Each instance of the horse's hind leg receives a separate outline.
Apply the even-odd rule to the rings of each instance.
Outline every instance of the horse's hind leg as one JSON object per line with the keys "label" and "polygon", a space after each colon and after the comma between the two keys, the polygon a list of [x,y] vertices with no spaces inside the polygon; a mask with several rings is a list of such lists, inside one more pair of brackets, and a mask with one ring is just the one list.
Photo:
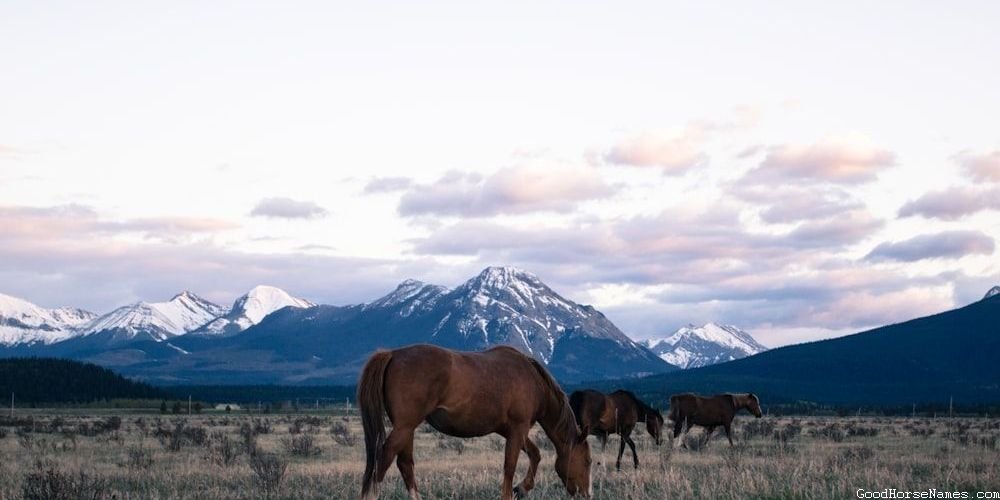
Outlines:
{"label": "horse's hind leg", "polygon": [[525,476],[521,482],[514,488],[514,493],[517,498],[521,498],[534,487],[534,482],[538,466],[540,462],[541,458],[539,450],[533,442],[527,436],[524,440],[524,444],[523,449],[529,457],[529,466]]}
{"label": "horse's hind leg", "polygon": [[[384,444],[376,475],[376,480],[379,484],[383,481],[388,469],[399,454],[408,446],[412,451],[413,441],[413,428],[408,429],[401,427],[395,427],[389,434]],[[412,452],[411,458],[409,471],[412,471]],[[401,473],[403,473],[404,465],[399,465]]]}
{"label": "horse's hind leg", "polygon": [[621,459],[624,452],[625,447],[626,443],[626,438],[624,434],[620,434],[620,447],[617,458],[616,465],[616,470],[620,471],[621,465]]}
{"label": "horse's hind leg", "polygon": [[420,496],[418,491],[414,472],[413,443],[413,434],[411,430],[409,434],[409,438],[403,445],[402,449],[400,449],[396,460],[397,467],[405,484],[411,500],[420,500]]}
{"label": "horse's hind leg", "polygon": [[630,436],[626,436],[625,439],[631,450],[633,456],[634,466],[635,469],[638,469],[639,463],[636,450],[635,444],[633,440],[632,440]]}

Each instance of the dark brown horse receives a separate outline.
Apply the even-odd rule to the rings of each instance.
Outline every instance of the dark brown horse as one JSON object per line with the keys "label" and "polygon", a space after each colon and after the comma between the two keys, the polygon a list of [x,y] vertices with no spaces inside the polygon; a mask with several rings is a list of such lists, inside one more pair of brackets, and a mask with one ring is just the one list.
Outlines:
{"label": "dark brown horse", "polygon": [[[501,499],[510,500],[513,494],[512,484],[518,458],[522,449],[529,457],[529,467],[516,492],[520,495],[532,489],[540,457],[539,449],[528,437],[529,429],[538,422],[554,446],[556,453],[555,469],[570,495],[590,496],[590,452],[586,431],[578,429],[566,396],[545,368],[535,360],[510,347],[496,347],[480,353],[457,352],[429,345],[414,345],[390,351],[375,352],[365,366],[359,381],[357,397],[365,433],[366,463],[362,489],[362,498],[374,498],[387,470],[395,460],[411,498],[419,498],[414,472],[413,441],[415,428],[425,421],[442,433],[460,437],[473,437],[496,433],[506,438]],[[386,436],[384,414],[392,423],[392,431]]]}
{"label": "dark brown horse", "polygon": [[685,433],[694,425],[705,427],[706,431],[705,441],[706,445],[716,427],[723,426],[731,447],[733,443],[731,433],[732,422],[738,410],[745,409],[758,418],[762,417],[759,399],[754,393],[738,394],[723,394],[707,397],[686,393],[671,396],[669,417],[674,423],[673,439],[677,439],[683,427],[687,425]]}
{"label": "dark brown horse", "polygon": [[570,404],[581,428],[589,428],[591,433],[601,439],[602,445],[606,443],[609,434],[620,434],[621,440],[616,466],[620,470],[625,445],[628,444],[632,452],[635,469],[639,464],[635,446],[630,436],[637,422],[645,422],[647,431],[655,440],[658,446],[661,442],[664,419],[660,412],[641,401],[631,392],[619,390],[607,395],[595,390],[582,390],[573,392],[570,397]]}

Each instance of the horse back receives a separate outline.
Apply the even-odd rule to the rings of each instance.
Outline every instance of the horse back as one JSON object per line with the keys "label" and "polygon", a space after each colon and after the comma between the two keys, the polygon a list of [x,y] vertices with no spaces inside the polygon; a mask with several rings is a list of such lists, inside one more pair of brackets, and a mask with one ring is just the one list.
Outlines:
{"label": "horse back", "polygon": [[692,424],[704,426],[721,425],[727,425],[731,423],[735,415],[735,409],[731,397],[727,395],[703,396],[688,393],[670,396],[670,417],[674,422],[687,421]]}

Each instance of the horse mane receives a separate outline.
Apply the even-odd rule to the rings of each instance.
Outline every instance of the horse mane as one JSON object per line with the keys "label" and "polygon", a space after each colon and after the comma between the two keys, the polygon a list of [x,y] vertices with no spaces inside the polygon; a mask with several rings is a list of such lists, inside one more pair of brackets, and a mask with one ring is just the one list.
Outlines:
{"label": "horse mane", "polygon": [[660,411],[650,406],[641,400],[630,391],[624,390],[618,390],[614,393],[622,394],[630,398],[640,411],[641,413],[640,417],[644,421],[647,415],[659,415],[662,421],[662,415]]}
{"label": "horse mane", "polygon": [[540,375],[548,391],[550,410],[554,404],[559,408],[559,414],[554,426],[554,428],[566,430],[569,434],[568,436],[571,444],[578,432],[576,419],[570,405],[568,398],[563,390],[545,368],[535,359],[525,355],[525,356]]}

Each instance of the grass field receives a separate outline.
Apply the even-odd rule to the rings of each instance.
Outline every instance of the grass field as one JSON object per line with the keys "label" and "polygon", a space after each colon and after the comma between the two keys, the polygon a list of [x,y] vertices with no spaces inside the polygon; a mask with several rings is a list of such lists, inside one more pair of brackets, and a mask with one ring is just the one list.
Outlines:
{"label": "grass field", "polygon": [[[34,410],[0,419],[0,498],[289,498],[356,498],[364,463],[362,433],[357,417],[330,412],[257,415],[215,413],[186,416],[91,411],[87,413]],[[603,499],[691,498],[853,498],[857,489],[1000,491],[1000,419],[780,417],[756,420],[740,417],[735,432],[737,446],[733,448],[719,435],[706,447],[699,446],[703,430],[696,429],[674,446],[657,446],[645,432],[634,434],[641,464],[634,471],[627,449],[621,473],[613,467],[619,439],[611,437],[606,450],[592,437],[594,498]],[[503,442],[498,436],[464,440],[443,436],[426,426],[417,433],[415,457],[419,484],[424,499],[471,499],[499,497]],[[565,498],[564,491],[552,469],[554,454],[537,425],[533,432],[543,454],[537,485],[528,498]],[[395,467],[391,468],[380,498],[407,499]],[[528,460],[522,455],[515,481],[519,481]]]}

